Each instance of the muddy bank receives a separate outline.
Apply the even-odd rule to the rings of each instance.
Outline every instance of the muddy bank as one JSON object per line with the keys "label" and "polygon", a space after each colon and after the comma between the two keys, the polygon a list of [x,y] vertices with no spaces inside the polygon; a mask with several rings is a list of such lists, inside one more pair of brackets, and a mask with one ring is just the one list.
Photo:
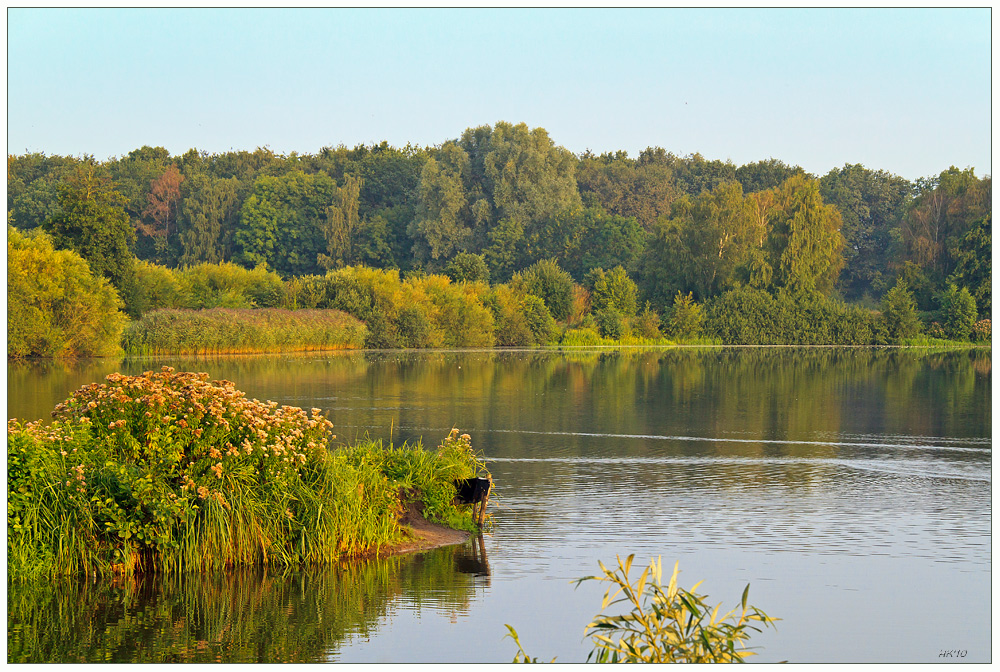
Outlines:
{"label": "muddy bank", "polygon": [[454,529],[428,521],[423,515],[423,503],[419,501],[410,501],[399,520],[400,525],[409,528],[412,532],[411,536],[398,544],[382,547],[379,552],[379,556],[411,553],[428,550],[439,547],[464,543],[471,537],[469,532]]}

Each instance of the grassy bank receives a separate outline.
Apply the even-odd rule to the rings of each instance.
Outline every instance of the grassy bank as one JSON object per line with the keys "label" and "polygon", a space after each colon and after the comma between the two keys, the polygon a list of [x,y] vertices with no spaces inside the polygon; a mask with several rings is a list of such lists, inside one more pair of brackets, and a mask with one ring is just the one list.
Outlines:
{"label": "grassy bank", "polygon": [[246,354],[360,348],[365,342],[366,328],[362,322],[339,310],[228,309],[214,308],[203,310],[169,309],[156,310],[129,324],[122,337],[123,350],[130,355],[191,354]]}
{"label": "grassy bank", "polygon": [[396,447],[370,441],[330,450],[332,424],[318,412],[247,399],[229,381],[211,381],[206,374],[176,373],[168,367],[139,376],[109,375],[106,383],[86,385],[55,410],[53,425],[8,423],[8,576],[24,578],[61,574],[127,574],[257,565],[287,566],[328,563],[344,557],[369,554],[406,537],[396,519],[408,498],[422,498],[428,516],[457,525],[469,525],[469,518],[452,505],[453,479],[474,476],[483,466],[471,448],[470,439],[454,430],[434,451],[408,445]]}

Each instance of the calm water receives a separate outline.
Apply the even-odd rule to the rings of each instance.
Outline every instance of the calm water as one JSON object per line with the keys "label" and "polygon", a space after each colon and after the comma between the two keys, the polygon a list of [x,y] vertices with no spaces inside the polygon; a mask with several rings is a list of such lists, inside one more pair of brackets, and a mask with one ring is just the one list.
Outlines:
{"label": "calm water", "polygon": [[497,487],[494,531],[480,542],[421,554],[307,572],[188,576],[169,581],[79,582],[8,592],[9,661],[510,662],[516,650],[503,624],[515,626],[529,655],[581,663],[591,648],[582,633],[604,595],[599,585],[570,583],[631,552],[639,566],[660,555],[669,568],[679,560],[683,586],[705,580],[699,591],[730,609],[749,582],[750,603],[781,619],[776,630],[753,636],[759,662],[958,662],[938,657],[943,650],[966,650],[962,663],[991,661],[991,351],[937,352],[892,349],[757,348],[614,352],[374,352],[333,355],[8,365],[8,417],[40,418],[75,389],[116,370],[134,374],[166,364],[235,381],[249,396],[328,411],[341,440],[366,435],[436,444],[453,426],[460,427],[486,455]]}

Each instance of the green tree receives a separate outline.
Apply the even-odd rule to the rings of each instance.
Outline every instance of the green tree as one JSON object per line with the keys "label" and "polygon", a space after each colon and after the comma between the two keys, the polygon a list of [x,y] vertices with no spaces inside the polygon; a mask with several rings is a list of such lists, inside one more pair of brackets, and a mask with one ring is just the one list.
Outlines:
{"label": "green tree", "polygon": [[936,289],[945,290],[946,279],[955,271],[957,259],[954,253],[961,247],[959,243],[966,233],[991,212],[991,178],[976,179],[973,169],[960,170],[952,166],[935,178],[918,180],[916,186],[917,196],[893,233],[894,243],[894,255],[900,262],[911,261],[922,269]]}
{"label": "green tree", "polygon": [[920,323],[915,302],[904,280],[899,279],[894,287],[887,292],[883,298],[881,305],[881,311],[889,339],[894,343],[900,343],[917,335],[920,329]]}
{"label": "green tree", "polygon": [[10,223],[18,229],[25,230],[37,227],[58,211],[58,186],[66,177],[71,176],[79,163],[94,163],[91,156],[79,160],[72,157],[48,156],[42,153],[30,153],[22,156],[8,155],[7,195]]}
{"label": "green tree", "polygon": [[876,297],[884,293],[892,279],[890,249],[892,228],[897,226],[910,201],[913,187],[909,181],[884,171],[870,170],[859,164],[846,164],[843,168],[832,170],[820,180],[820,191],[824,202],[835,206],[841,212],[842,226],[841,231],[844,237],[844,268],[838,279],[838,286],[845,297],[855,301],[865,295]]}
{"label": "green tree", "polygon": [[578,187],[585,206],[599,205],[609,214],[628,218],[632,217],[646,230],[650,230],[659,217],[669,214],[672,202],[681,194],[679,187],[674,183],[672,169],[666,165],[652,162],[640,165],[638,161],[629,158],[626,151],[607,153],[597,156],[588,151],[581,156],[576,171]]}
{"label": "green tree", "polygon": [[693,338],[702,335],[705,316],[701,305],[694,301],[692,293],[684,295],[679,291],[675,296],[668,323],[668,333],[677,338]]}
{"label": "green tree", "polygon": [[736,168],[730,161],[707,160],[700,154],[696,153],[683,157],[679,157],[659,147],[649,147],[640,153],[636,164],[641,167],[654,165],[666,167],[671,171],[673,180],[680,193],[695,197],[706,191],[712,191],[723,183],[737,181]]}
{"label": "green tree", "polygon": [[763,191],[781,186],[788,179],[796,175],[803,176],[807,173],[799,166],[790,166],[779,160],[771,158],[769,159],[743,165],[735,170],[735,179],[741,184],[743,193],[748,194]]}
{"label": "green tree", "polygon": [[941,300],[941,311],[944,322],[945,332],[950,339],[964,341],[969,339],[977,318],[976,302],[966,287],[959,289],[953,284],[949,284]]}
{"label": "green tree", "polygon": [[522,284],[526,292],[540,298],[556,320],[562,321],[568,319],[571,309],[574,284],[570,275],[560,268],[555,260],[543,260],[537,262],[515,277],[511,284]]}
{"label": "green tree", "polygon": [[239,181],[235,178],[219,178],[203,173],[196,173],[182,183],[182,202],[178,224],[181,253],[179,265],[188,266],[204,262],[219,263],[230,260],[233,249],[233,240],[239,219]]}
{"label": "green tree", "polygon": [[951,250],[951,255],[956,263],[949,280],[957,285],[968,287],[982,315],[991,315],[991,260],[992,256],[991,239],[991,213],[973,222],[972,226],[956,241]]}
{"label": "green tree", "polygon": [[823,202],[818,181],[800,175],[787,180],[776,193],[776,206],[770,219],[770,229],[766,249],[770,257],[769,262],[774,274],[774,283],[797,294],[817,292],[825,293],[830,291],[843,265],[843,237],[840,232],[841,218],[836,208]]}
{"label": "green tree", "polygon": [[[638,264],[641,282],[647,296],[658,305],[666,306],[677,291],[690,292],[703,300],[724,291],[736,282],[738,268],[749,267],[754,250],[760,250],[764,240],[751,207],[758,202],[755,196],[744,199],[739,182],[726,182],[693,198],[685,196],[675,202],[669,218],[661,218],[647,244],[644,256]],[[768,222],[765,216],[762,226],[766,229]]]}
{"label": "green tree", "polygon": [[638,292],[637,287],[623,267],[617,266],[606,273],[602,268],[593,269],[587,276],[587,287],[591,294],[591,304],[594,311],[600,311],[610,307],[625,317],[631,317],[636,313]]}
{"label": "green tree", "polygon": [[135,241],[135,233],[124,207],[125,200],[109,177],[99,173],[96,165],[79,166],[60,188],[59,201],[60,210],[43,224],[43,228],[51,234],[54,244],[59,248],[74,250],[84,258],[94,274],[108,279],[123,298],[130,316],[137,317],[134,301],[134,258],[131,248]]}
{"label": "green tree", "polygon": [[463,252],[458,254],[449,261],[444,270],[445,274],[455,282],[480,282],[488,284],[490,274],[482,255]]}
{"label": "green tree", "polygon": [[319,253],[317,261],[320,266],[326,269],[336,268],[355,264],[357,260],[356,248],[361,227],[359,215],[359,200],[362,183],[358,178],[348,175],[342,185],[334,192],[334,203],[326,208],[326,217],[323,223],[323,234],[326,241],[326,253]]}
{"label": "green tree", "polygon": [[506,281],[510,279],[516,270],[523,267],[523,261],[526,255],[525,246],[524,227],[520,222],[513,220],[501,220],[488,234],[489,245],[483,252],[484,259],[490,269],[491,277],[496,281]]}
{"label": "green tree", "polygon": [[408,228],[408,233],[413,239],[413,255],[423,263],[443,261],[457,252],[468,249],[472,235],[465,183],[470,169],[468,156],[462,148],[453,143],[446,143],[435,157],[430,158],[423,167],[419,188],[420,197],[415,219]]}
{"label": "green tree", "polygon": [[261,176],[255,181],[253,191],[241,207],[239,225],[234,239],[239,250],[235,260],[248,267],[255,267],[262,262],[283,275],[303,275],[317,272],[320,268],[317,262],[319,255],[327,250],[324,229],[328,208],[333,202],[337,188],[333,180],[324,173],[308,175],[297,169],[280,176]]}

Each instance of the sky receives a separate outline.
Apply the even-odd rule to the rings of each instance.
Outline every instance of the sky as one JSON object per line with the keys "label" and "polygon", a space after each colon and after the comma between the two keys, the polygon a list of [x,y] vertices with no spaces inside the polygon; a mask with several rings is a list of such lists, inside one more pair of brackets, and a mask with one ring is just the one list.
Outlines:
{"label": "sky", "polygon": [[102,161],[145,145],[165,147],[176,156],[194,147],[211,153],[265,146],[278,153],[315,153],[325,146],[377,144],[432,146],[459,137],[466,128],[506,121],[545,128],[553,142],[575,153],[626,150],[633,158],[646,147],[659,146],[680,156],[695,153],[740,165],[772,157],[819,175],[852,162],[912,179],[938,174],[952,165],[991,175],[991,9],[378,9],[23,9],[7,9],[7,148],[11,154],[92,155]]}

